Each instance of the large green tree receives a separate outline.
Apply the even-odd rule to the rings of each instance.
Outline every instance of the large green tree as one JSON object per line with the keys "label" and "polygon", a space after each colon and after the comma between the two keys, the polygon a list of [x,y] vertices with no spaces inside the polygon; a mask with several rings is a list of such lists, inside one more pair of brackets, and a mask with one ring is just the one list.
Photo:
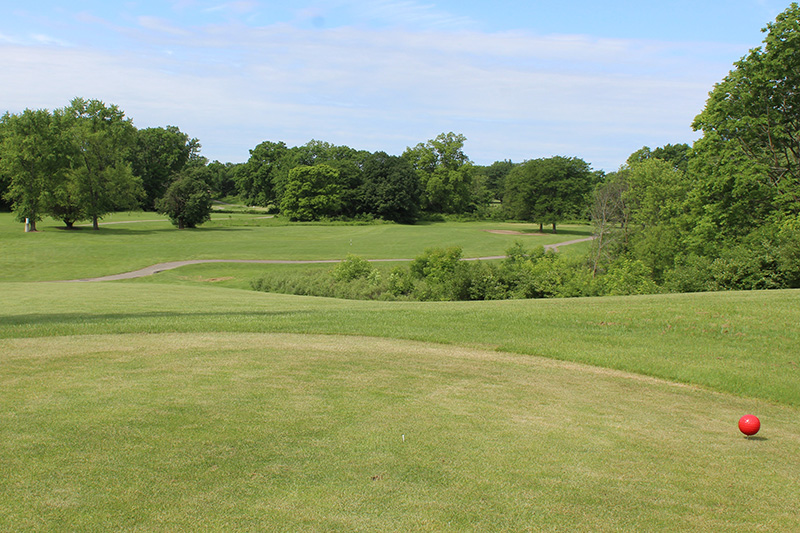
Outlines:
{"label": "large green tree", "polygon": [[324,141],[312,140],[306,144],[291,149],[291,168],[298,166],[311,166],[324,164],[338,171],[338,182],[341,193],[341,205],[339,214],[352,217],[360,213],[366,212],[362,195],[363,169],[366,160],[370,154],[344,145],[335,145]]}
{"label": "large green tree", "polygon": [[291,220],[300,221],[307,221],[316,220],[328,216],[335,216],[340,213],[342,202],[338,171],[334,168],[326,164],[319,164],[312,166],[298,166],[291,170],[281,204],[281,212]]}
{"label": "large green tree", "polygon": [[237,167],[233,173],[233,178],[239,195],[247,205],[268,206],[272,204],[278,205],[290,170],[290,152],[285,143],[265,141],[250,150],[250,156],[247,162]]}
{"label": "large green tree", "polygon": [[155,202],[162,197],[176,176],[187,164],[191,160],[199,157],[200,144],[197,138],[192,138],[175,126],[167,126],[166,128],[158,127],[147,128],[136,131],[130,152],[129,157],[134,175],[141,178],[145,194],[141,204],[144,209],[151,210],[155,208]]}
{"label": "large green tree", "polygon": [[[763,30],[766,34],[763,46],[754,49],[735,64],[735,68],[711,91],[704,111],[696,117],[692,127],[703,132],[703,138],[694,146],[699,160],[695,168],[700,176],[707,176],[709,181],[705,202],[712,203],[719,199],[723,190],[735,196],[744,197],[755,194],[756,198],[752,202],[744,198],[735,199],[736,203],[750,204],[753,211],[752,223],[759,224],[772,212],[794,216],[800,215],[800,7],[793,3]],[[742,221],[728,221],[740,226]]]}
{"label": "large green tree", "polygon": [[552,224],[554,233],[558,223],[567,218],[583,216],[591,203],[590,195],[599,177],[584,160],[575,157],[571,158],[557,156],[549,158],[530,160],[514,167],[506,177],[505,184],[504,204],[511,216],[518,219],[539,222],[540,228],[545,224]]}
{"label": "large green tree", "polygon": [[403,155],[412,165],[418,174],[422,189],[422,206],[425,211],[437,213],[464,213],[475,207],[473,196],[475,189],[473,181],[478,177],[473,165],[462,149],[467,138],[463,135],[450,132],[441,134],[434,139],[419,144],[412,148],[407,148]]}
{"label": "large green tree", "polygon": [[102,101],[75,98],[63,112],[69,121],[70,138],[73,144],[73,177],[77,183],[77,191],[87,215],[92,221],[93,229],[99,229],[99,219],[106,214],[118,208],[131,208],[136,206],[143,192],[140,178],[135,177],[128,162],[128,152],[133,142],[135,130],[130,119],[125,118],[124,112],[115,105],[107,106]]}
{"label": "large green tree", "polygon": [[386,220],[402,223],[414,223],[419,216],[420,204],[420,186],[418,176],[408,161],[401,157],[387,155],[385,152],[377,152],[367,157],[363,167],[363,181],[359,196],[362,203],[362,212],[374,215]]}
{"label": "large green tree", "polygon": [[62,122],[47,109],[33,110],[27,109],[18,115],[6,114],[2,117],[3,138],[0,147],[0,172],[9,178],[9,186],[5,197],[12,202],[12,207],[19,221],[29,220],[32,231],[36,229],[36,224],[46,212],[48,196],[56,187],[56,182],[63,178],[68,162],[60,129]]}

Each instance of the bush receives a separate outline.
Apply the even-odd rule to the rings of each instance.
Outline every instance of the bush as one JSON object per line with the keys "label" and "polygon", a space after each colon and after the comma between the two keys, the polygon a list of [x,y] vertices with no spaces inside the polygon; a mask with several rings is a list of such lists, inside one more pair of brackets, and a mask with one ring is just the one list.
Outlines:
{"label": "bush", "polygon": [[157,200],[155,206],[158,212],[166,214],[174,225],[180,229],[193,228],[209,220],[212,209],[212,200],[206,184],[198,178],[188,173],[182,173],[168,188],[163,198]]}
{"label": "bush", "polygon": [[609,267],[607,273],[601,278],[602,294],[611,295],[653,294],[661,292],[660,289],[652,279],[652,273],[642,261],[638,260],[633,260],[626,257],[622,257],[613,262]]}
{"label": "bush", "polygon": [[349,253],[346,258],[333,269],[333,275],[335,280],[347,282],[362,278],[366,278],[373,272],[373,268],[368,261],[358,256]]}

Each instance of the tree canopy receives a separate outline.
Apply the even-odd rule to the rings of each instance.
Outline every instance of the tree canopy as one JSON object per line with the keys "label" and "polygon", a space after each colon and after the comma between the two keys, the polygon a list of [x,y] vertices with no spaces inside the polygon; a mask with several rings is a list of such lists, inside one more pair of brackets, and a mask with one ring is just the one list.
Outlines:
{"label": "tree canopy", "polygon": [[557,156],[556,157],[526,161],[512,169],[505,178],[505,189],[504,202],[513,217],[522,220],[528,220],[542,224],[551,224],[555,233],[557,224],[567,218],[577,218],[583,216],[588,204],[588,199],[596,180],[596,175],[583,159]]}
{"label": "tree canopy", "polygon": [[[762,47],[757,47],[735,64],[735,68],[711,91],[706,107],[695,119],[692,127],[703,132],[703,140],[696,147],[699,157],[706,159],[697,168],[712,175],[720,166],[723,174],[730,175],[729,160],[742,170],[739,177],[733,175],[732,194],[740,190],[746,195],[754,192],[762,202],[770,202],[765,211],[776,211],[791,215],[800,214],[800,95],[800,5],[793,3],[763,30],[766,36]],[[757,213],[764,214],[764,209],[758,209]]]}

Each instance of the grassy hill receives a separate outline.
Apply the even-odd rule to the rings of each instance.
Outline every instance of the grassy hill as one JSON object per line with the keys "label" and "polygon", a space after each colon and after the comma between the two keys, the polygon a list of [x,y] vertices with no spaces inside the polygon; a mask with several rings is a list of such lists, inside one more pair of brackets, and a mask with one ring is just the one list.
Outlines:
{"label": "grassy hill", "polygon": [[[224,220],[209,229],[178,233],[159,221],[112,225],[99,231],[62,232],[44,224],[42,233],[26,235],[1,215],[0,238],[2,270],[0,318],[0,457],[3,530],[237,530],[316,531],[657,530],[793,531],[800,528],[795,502],[800,498],[800,359],[800,291],[698,294],[563,300],[433,303],[347,301],[255,293],[201,280],[232,273],[243,279],[250,272],[227,265],[202,265],[187,276],[179,269],[140,281],[87,283],[33,282],[115,273],[186,255],[282,257],[333,257],[353,239],[366,257],[412,256],[439,239],[464,245],[465,255],[494,255],[518,237],[489,233],[478,223],[406,228],[399,226],[281,226],[272,220]],[[735,426],[739,416],[751,412],[761,417],[763,430],[754,438],[744,438]]]}

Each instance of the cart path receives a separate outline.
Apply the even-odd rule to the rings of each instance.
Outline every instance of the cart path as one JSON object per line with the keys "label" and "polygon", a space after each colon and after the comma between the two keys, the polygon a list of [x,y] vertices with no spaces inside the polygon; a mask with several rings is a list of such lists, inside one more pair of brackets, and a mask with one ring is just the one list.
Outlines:
{"label": "cart path", "polygon": [[[63,280],[69,282],[90,282],[124,280],[149,276],[161,272],[189,265],[211,263],[238,263],[261,264],[328,264],[340,263],[342,259],[316,260],[248,260],[226,259],[198,259],[196,260],[189,260],[166,262],[153,265],[135,271],[99,277],[70,280]],[[589,237],[543,246],[547,250],[557,251],[559,247],[590,241],[595,237]],[[463,259],[466,261],[491,260],[503,259],[507,256],[489,256]],[[413,259],[370,259],[369,262],[409,262]]]}

